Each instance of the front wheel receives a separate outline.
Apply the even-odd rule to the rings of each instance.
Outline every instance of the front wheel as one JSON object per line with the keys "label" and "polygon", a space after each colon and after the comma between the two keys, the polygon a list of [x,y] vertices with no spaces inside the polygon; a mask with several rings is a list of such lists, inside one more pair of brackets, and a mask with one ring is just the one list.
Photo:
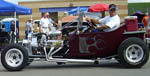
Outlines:
{"label": "front wheel", "polygon": [[9,45],[2,51],[1,56],[1,62],[4,67],[9,71],[19,71],[23,69],[27,64],[28,60],[28,55],[27,50],[20,45],[18,44],[11,44]]}
{"label": "front wheel", "polygon": [[139,68],[143,66],[148,61],[149,57],[149,50],[145,42],[142,40],[138,38],[132,37],[133,38],[129,38],[123,41],[119,47],[118,50],[119,61],[126,67],[133,68]]}

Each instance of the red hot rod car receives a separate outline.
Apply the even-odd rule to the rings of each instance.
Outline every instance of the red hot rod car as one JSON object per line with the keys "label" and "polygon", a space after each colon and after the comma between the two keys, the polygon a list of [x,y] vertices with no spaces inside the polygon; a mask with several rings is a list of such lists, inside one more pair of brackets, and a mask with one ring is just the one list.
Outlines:
{"label": "red hot rod car", "polygon": [[[117,30],[109,32],[99,32],[95,33],[89,32],[84,32],[80,33],[80,31],[86,30],[84,29],[88,27],[84,27],[78,28],[80,27],[74,27],[77,28],[75,32],[71,34],[65,33],[63,33],[67,28],[63,28],[62,33],[64,38],[63,40],[49,40],[49,36],[54,35],[52,34],[36,33],[32,33],[29,38],[28,40],[23,40],[23,41],[22,45],[18,44],[11,44],[9,45],[2,51],[1,56],[1,60],[2,64],[7,70],[12,71],[17,71],[22,70],[25,66],[29,65],[32,61],[39,59],[39,61],[43,61],[44,60],[50,62],[56,62],[59,64],[69,62],[91,62],[96,63],[103,58],[108,57],[113,57],[115,58],[122,64],[126,67],[135,68],[139,68],[141,67],[148,61],[149,57],[149,38],[146,38],[145,33],[145,31],[139,31],[136,29],[137,25],[135,20],[134,22],[134,18],[124,25],[120,26]],[[55,35],[59,34],[61,33],[57,33]],[[132,24],[132,21],[133,21],[134,24]]]}

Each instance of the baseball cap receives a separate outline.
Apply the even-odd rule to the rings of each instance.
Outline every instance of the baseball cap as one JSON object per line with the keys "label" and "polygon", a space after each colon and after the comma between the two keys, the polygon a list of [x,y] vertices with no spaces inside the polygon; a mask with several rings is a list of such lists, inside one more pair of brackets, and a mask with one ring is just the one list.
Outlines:
{"label": "baseball cap", "polygon": [[118,10],[118,8],[115,4],[111,4],[110,3],[109,8],[110,11],[114,11]]}

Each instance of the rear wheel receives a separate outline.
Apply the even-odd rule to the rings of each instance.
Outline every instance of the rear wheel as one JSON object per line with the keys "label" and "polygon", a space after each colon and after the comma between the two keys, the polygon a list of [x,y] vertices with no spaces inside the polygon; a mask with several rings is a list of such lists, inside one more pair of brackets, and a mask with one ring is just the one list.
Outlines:
{"label": "rear wheel", "polygon": [[26,49],[21,46],[17,44],[12,44],[8,45],[2,52],[1,55],[1,60],[2,64],[7,70],[12,71],[19,71],[23,69],[27,64],[28,60],[28,54]]}
{"label": "rear wheel", "polygon": [[129,38],[122,42],[118,50],[118,54],[120,63],[122,63],[122,64],[126,66],[124,67],[135,68],[139,68],[143,66],[148,61],[149,57],[149,50],[145,42],[142,40],[138,38],[132,37],[133,38]]}

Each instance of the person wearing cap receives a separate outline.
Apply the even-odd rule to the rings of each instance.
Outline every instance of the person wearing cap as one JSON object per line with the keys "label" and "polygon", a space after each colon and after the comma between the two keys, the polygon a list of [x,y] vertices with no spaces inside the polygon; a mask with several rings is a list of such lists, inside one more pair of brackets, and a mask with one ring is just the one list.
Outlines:
{"label": "person wearing cap", "polygon": [[119,29],[120,23],[120,17],[118,16],[116,11],[118,10],[117,6],[114,4],[110,4],[109,7],[109,15],[104,17],[105,18],[99,19],[92,19],[86,18],[87,21],[92,22],[96,24],[101,24],[98,26],[93,26],[94,30],[91,31],[94,32],[109,32],[117,29],[118,27]]}
{"label": "person wearing cap", "polygon": [[47,33],[50,31],[50,24],[49,17],[49,13],[44,13],[44,14],[40,21],[40,32]]}

